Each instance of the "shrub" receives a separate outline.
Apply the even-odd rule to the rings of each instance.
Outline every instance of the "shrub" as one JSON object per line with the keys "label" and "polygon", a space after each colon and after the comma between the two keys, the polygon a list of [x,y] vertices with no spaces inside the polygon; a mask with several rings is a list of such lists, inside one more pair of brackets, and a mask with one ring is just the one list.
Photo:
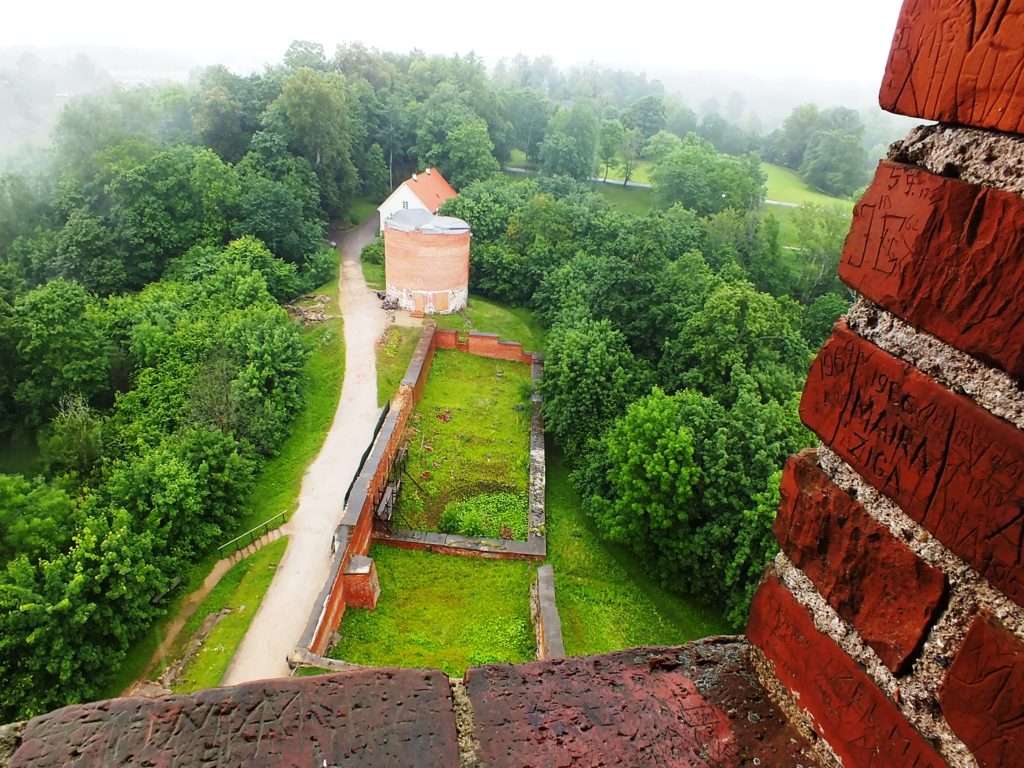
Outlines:
{"label": "shrub", "polygon": [[527,498],[523,495],[511,492],[497,492],[476,495],[468,499],[447,504],[442,514],[439,526],[442,532],[474,537],[526,539],[528,531],[528,509]]}
{"label": "shrub", "polygon": [[364,262],[375,264],[384,264],[384,243],[382,237],[377,237],[374,241],[365,247],[362,252],[361,257]]}

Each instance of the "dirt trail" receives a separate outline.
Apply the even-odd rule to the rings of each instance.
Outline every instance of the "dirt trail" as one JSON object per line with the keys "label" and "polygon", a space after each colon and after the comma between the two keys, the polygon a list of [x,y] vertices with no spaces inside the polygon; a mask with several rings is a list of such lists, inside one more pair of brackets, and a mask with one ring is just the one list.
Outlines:
{"label": "dirt trail", "polygon": [[283,529],[291,541],[259,609],[224,678],[223,685],[288,675],[287,656],[297,645],[319,593],[329,574],[332,535],[341,517],[343,496],[357,469],[362,454],[370,440],[378,414],[375,355],[375,343],[384,330],[386,318],[374,293],[366,288],[359,259],[362,248],[376,237],[378,226],[376,214],[362,225],[336,235],[341,253],[339,302],[344,321],[346,367],[340,402],[324,444],[304,475],[297,509]]}

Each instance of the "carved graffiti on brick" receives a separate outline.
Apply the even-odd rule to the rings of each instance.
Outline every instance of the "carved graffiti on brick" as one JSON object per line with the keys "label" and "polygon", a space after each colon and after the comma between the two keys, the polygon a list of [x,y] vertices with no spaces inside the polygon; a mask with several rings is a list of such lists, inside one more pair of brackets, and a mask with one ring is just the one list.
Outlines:
{"label": "carved graffiti on brick", "polygon": [[1017,602],[1024,605],[1024,434],[990,414],[966,398],[952,393],[917,370],[851,333],[845,326],[838,327],[812,366],[801,404],[802,420],[867,480]]}

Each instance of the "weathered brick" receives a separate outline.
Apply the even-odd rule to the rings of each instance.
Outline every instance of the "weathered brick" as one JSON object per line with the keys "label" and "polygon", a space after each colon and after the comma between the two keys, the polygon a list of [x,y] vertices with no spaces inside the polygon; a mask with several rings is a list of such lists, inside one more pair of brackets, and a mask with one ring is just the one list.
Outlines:
{"label": "weathered brick", "polygon": [[863,507],[819,470],[813,450],[791,457],[785,468],[781,485],[781,505],[774,524],[775,535],[788,558],[805,573],[836,612],[854,626],[892,672],[904,672],[923,641],[943,599],[946,587],[945,574],[924,562],[865,511]]}
{"label": "weathered brick", "polygon": [[943,683],[939,697],[942,710],[951,727],[971,750],[982,768],[1008,768],[1020,765],[1024,757],[1024,645],[1015,636],[986,617],[978,617],[974,622]]}
{"label": "weathered brick", "polygon": [[828,637],[817,630],[810,615],[773,575],[762,583],[754,599],[747,631],[748,639],[760,648],[772,663],[778,679],[799,697],[799,703],[813,718],[815,729],[829,744],[846,765],[862,768],[890,768],[897,765],[918,768],[938,768],[947,765],[857,664]]}
{"label": "weathered brick", "polygon": [[845,283],[908,322],[966,352],[999,367],[1018,377],[1024,375],[1024,200],[1019,195],[961,182],[898,163],[882,162],[866,194],[855,208],[853,223],[842,254],[838,273]]}
{"label": "weathered brick", "polygon": [[910,116],[1012,132],[1024,131],[1024,0],[905,0],[898,22],[879,98],[882,109]]}
{"label": "weathered brick", "polygon": [[919,371],[852,333],[845,325],[839,324],[811,367],[799,410],[804,423],[876,488],[894,500],[906,512],[1014,600],[1024,606],[1024,434],[963,396],[953,393]]}
{"label": "weathered brick", "polygon": [[643,648],[595,657],[580,657],[518,665],[490,665],[467,672],[466,687],[472,703],[480,762],[490,768],[565,768],[659,766],[678,768],[728,768],[751,765],[810,768],[819,764],[808,754],[806,742],[792,729],[755,680],[746,643],[736,638],[715,638],[673,648]]}
{"label": "weathered brick", "polygon": [[76,765],[82,768],[128,765],[151,766],[309,766],[334,765],[375,767],[425,765],[454,768],[460,764],[451,689],[446,675],[435,671],[377,669],[297,680],[280,679],[204,691],[191,696],[174,696],[157,699],[126,698],[69,707],[35,718],[26,725],[11,768]]}

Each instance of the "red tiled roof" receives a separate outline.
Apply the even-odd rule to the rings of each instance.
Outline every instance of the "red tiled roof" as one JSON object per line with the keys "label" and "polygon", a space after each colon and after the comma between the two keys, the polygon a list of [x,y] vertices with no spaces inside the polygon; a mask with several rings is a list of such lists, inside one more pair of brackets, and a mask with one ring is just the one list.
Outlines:
{"label": "red tiled roof", "polygon": [[436,212],[444,202],[457,196],[456,192],[436,168],[432,168],[422,173],[416,174],[404,182],[431,212]]}

